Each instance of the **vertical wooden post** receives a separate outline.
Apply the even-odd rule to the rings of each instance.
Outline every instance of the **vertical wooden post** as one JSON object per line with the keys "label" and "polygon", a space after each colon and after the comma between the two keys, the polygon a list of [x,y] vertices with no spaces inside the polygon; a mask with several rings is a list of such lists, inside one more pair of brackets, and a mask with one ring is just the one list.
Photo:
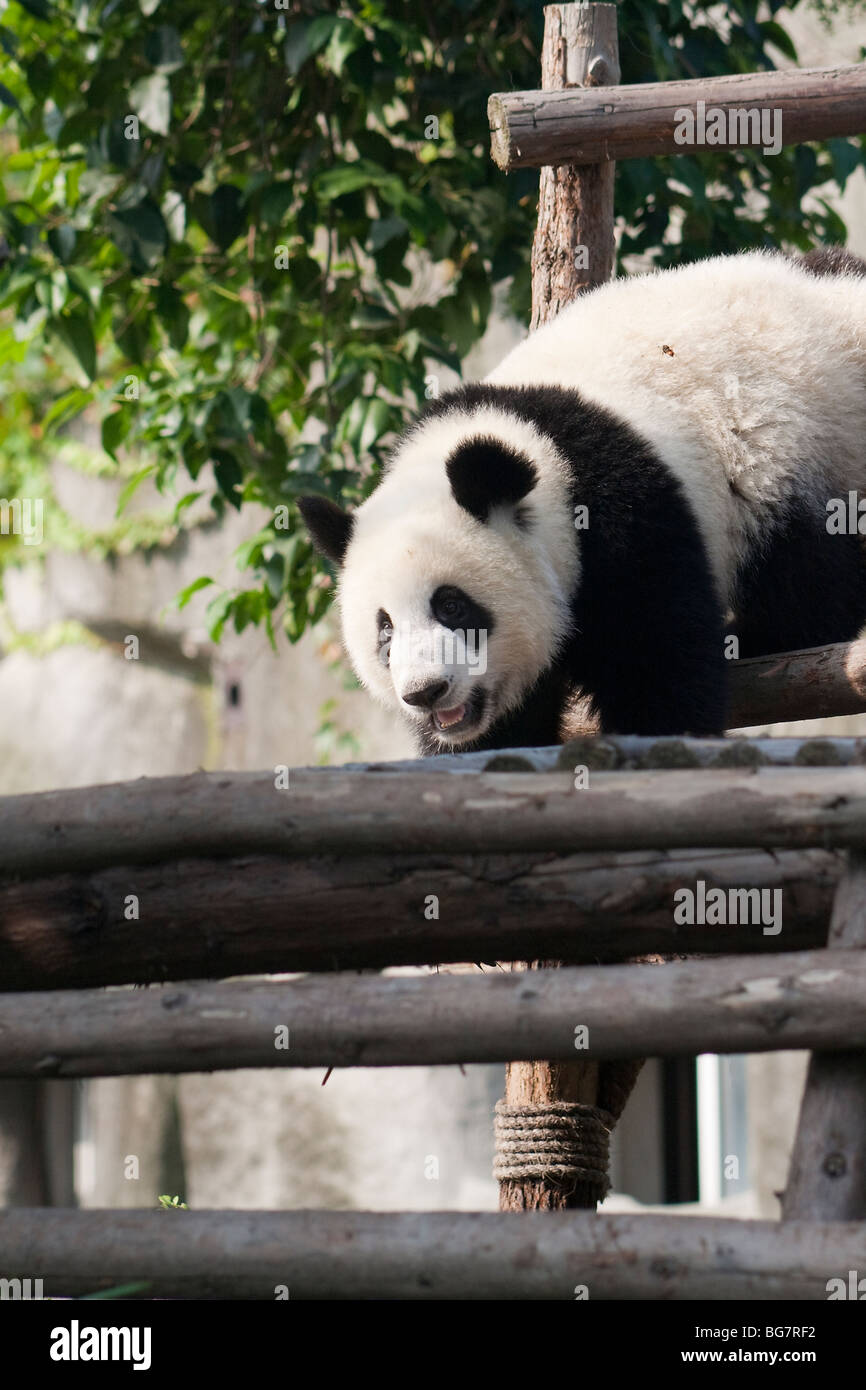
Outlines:
{"label": "vertical wooden post", "polygon": [[[783,1205],[784,1220],[858,1221],[866,1219],[866,1051],[811,1054]],[[836,890],[828,944],[829,948],[866,948],[866,853],[851,851],[848,870]]]}
{"label": "vertical wooden post", "polygon": [[[548,321],[582,291],[610,280],[614,264],[614,163],[596,165],[545,167],[540,170],[538,221],[532,251],[532,329]],[[620,79],[616,5],[605,3],[547,5],[542,53],[542,90],[554,90],[575,86],[617,85]]]}
{"label": "vertical wooden post", "polygon": [[[609,280],[614,266],[614,164],[596,166],[543,168],[540,175],[538,222],[532,250],[533,329],[550,320],[582,291]],[[607,3],[547,5],[542,53],[542,89],[616,84],[620,80],[616,5]],[[506,1070],[505,1107],[545,1106],[549,1111],[560,1103],[594,1107],[599,1103],[599,1067],[593,1062],[555,1063],[510,1063]],[[593,1207],[604,1194],[605,1182],[593,1177],[574,1178],[557,1175],[554,1162],[543,1176],[508,1177],[500,1180],[500,1206],[502,1210]]]}

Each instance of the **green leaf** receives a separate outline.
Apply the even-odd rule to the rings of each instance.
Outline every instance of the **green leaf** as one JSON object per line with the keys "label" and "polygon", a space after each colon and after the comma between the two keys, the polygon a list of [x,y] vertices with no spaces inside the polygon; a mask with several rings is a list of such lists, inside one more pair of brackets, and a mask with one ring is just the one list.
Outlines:
{"label": "green leaf", "polygon": [[286,66],[291,76],[296,76],[302,65],[325,45],[338,22],[337,16],[325,15],[315,19],[294,24],[288,31],[284,45],[284,57]]}
{"label": "green leaf", "polygon": [[847,139],[835,138],[827,141],[827,146],[831,154],[834,176],[843,191],[848,178],[863,161],[863,153],[859,146]]}
{"label": "green leaf", "polygon": [[[129,405],[125,405],[105,417],[102,422],[101,431],[101,439],[103,450],[116,460],[118,448],[128,434],[131,423],[131,411]],[[126,500],[126,488],[121,495],[124,505]],[[118,511],[122,510],[122,505],[118,502]]]}
{"label": "green leaf", "polygon": [[144,51],[147,62],[159,72],[170,73],[184,66],[185,56],[178,31],[171,25],[160,25],[148,35]]}
{"label": "green leaf", "polygon": [[331,35],[323,55],[323,60],[326,67],[338,77],[342,75],[343,67],[347,57],[364,42],[364,33],[350,18],[339,18]]}
{"label": "green leaf", "polygon": [[388,429],[392,420],[392,407],[385,401],[374,397],[367,411],[363,427],[360,434],[358,447],[361,453],[366,453],[374,442]]}
{"label": "green leaf", "polygon": [[76,231],[70,223],[61,223],[47,233],[47,242],[60,262],[65,264],[71,259],[76,243]]}
{"label": "green leaf", "polygon": [[184,512],[197,500],[204,495],[202,490],[194,490],[187,493],[176,503],[172,518],[173,523],[177,524],[180,520]]}
{"label": "green leaf", "polygon": [[227,619],[230,614],[234,600],[230,593],[225,592],[212,600],[207,606],[205,616],[205,624],[209,635],[212,641],[219,642]]}
{"label": "green leaf", "polygon": [[45,0],[17,0],[22,8],[32,16],[38,19],[48,20],[54,18],[54,8]]}
{"label": "green leaf", "polygon": [[184,609],[196,593],[216,582],[212,579],[205,576],[201,576],[183,588],[176,596],[173,602],[173,606],[178,610]]}
{"label": "green leaf", "polygon": [[159,207],[150,196],[133,207],[113,212],[108,219],[113,239],[118,247],[131,261],[134,269],[140,272],[149,268],[157,262],[163,254],[168,241],[167,229]]}
{"label": "green leaf", "polygon": [[104,1301],[126,1299],[128,1295],[139,1293],[149,1290],[152,1286],[151,1281],[137,1281],[118,1285],[94,1293],[78,1295],[82,1301]]}
{"label": "green leaf", "polygon": [[365,303],[358,306],[352,316],[351,323],[353,327],[365,329],[380,329],[391,325],[395,322],[393,314],[382,305],[369,303]]}
{"label": "green leaf", "polygon": [[241,503],[240,489],[243,481],[243,471],[234,454],[222,448],[216,448],[211,451],[214,462],[214,474],[221,493],[232,506],[239,510]]}
{"label": "green leaf", "polygon": [[758,27],[765,41],[773,44],[781,52],[794,63],[798,63],[798,55],[796,47],[792,39],[779,23],[773,20],[761,22]]}
{"label": "green leaf", "polygon": [[96,348],[92,325],[89,315],[82,311],[74,311],[68,314],[59,316],[48,321],[52,329],[77,360],[88,378],[92,380],[96,374]]}
{"label": "green leaf", "polygon": [[246,217],[241,190],[233,184],[223,184],[216,188],[210,199],[212,230],[213,239],[219,248],[225,252],[246,226]]}
{"label": "green leaf", "polygon": [[47,431],[52,427],[57,427],[66,423],[80,413],[94,398],[94,391],[77,387],[65,393],[54,402],[42,418],[43,429]]}
{"label": "green leaf", "polygon": [[149,317],[143,312],[129,320],[125,315],[115,322],[114,335],[117,345],[132,364],[143,365],[148,357],[150,344]]}
{"label": "green leaf", "polygon": [[190,313],[181,295],[174,287],[162,283],[156,293],[156,311],[166,330],[171,344],[176,350],[181,351],[187,342],[190,318]]}
{"label": "green leaf", "polygon": [[144,480],[156,473],[156,464],[150,464],[138,470],[127,482],[119,494],[116,511],[116,515],[120,516],[125,509],[128,502]]}
{"label": "green leaf", "polygon": [[14,109],[21,110],[20,103],[13,93],[2,83],[0,83],[0,102]]}
{"label": "green leaf", "polygon": [[260,207],[261,219],[266,224],[273,225],[281,223],[296,194],[294,181],[290,179],[276,181],[264,189],[261,194]]}
{"label": "green leaf", "polygon": [[37,52],[33,58],[25,67],[25,74],[29,88],[39,101],[44,101],[51,93],[53,86],[55,71],[44,52]]}
{"label": "green leaf", "polygon": [[320,174],[316,182],[318,194],[325,200],[331,200],[348,193],[357,191],[387,181],[390,177],[383,168],[368,161],[358,161],[351,164],[343,164],[327,170]]}
{"label": "green leaf", "polygon": [[158,134],[167,135],[170,127],[171,101],[170,89],[167,76],[160,71],[141,79],[130,89],[129,98],[132,111],[136,113],[144,124]]}
{"label": "green leaf", "polygon": [[403,236],[410,230],[407,223],[402,217],[392,216],[387,218],[378,220],[372,223],[370,230],[369,241],[370,250],[374,253],[380,250],[394,238]]}

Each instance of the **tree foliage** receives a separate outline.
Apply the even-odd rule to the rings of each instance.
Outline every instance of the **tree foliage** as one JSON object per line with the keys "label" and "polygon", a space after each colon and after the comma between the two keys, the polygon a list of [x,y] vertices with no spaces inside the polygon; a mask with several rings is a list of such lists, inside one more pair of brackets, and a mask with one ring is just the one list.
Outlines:
{"label": "tree foliage", "polygon": [[[210,626],[280,623],[293,641],[326,610],[331,592],[298,525],[292,499],[304,491],[355,501],[369,490],[389,441],[425,396],[441,363],[454,369],[486,328],[494,285],[508,281],[512,308],[526,319],[537,176],[530,170],[504,178],[489,160],[485,102],[492,91],[537,86],[542,14],[538,0],[455,0],[443,10],[392,0],[333,5],[325,0],[242,0],[217,8],[186,0],[0,0],[0,43],[5,59],[0,95],[0,171],[7,196],[0,212],[0,420],[8,437],[0,463],[0,493],[26,474],[28,449],[44,457],[47,439],[84,409],[101,413],[103,447],[112,460],[139,461],[125,492],[149,475],[174,496],[176,526],[201,495],[218,511],[257,500],[274,518],[240,553],[244,584],[212,600]],[[660,264],[759,245],[799,246],[844,239],[845,229],[821,190],[829,180],[842,184],[865,157],[858,141],[835,140],[766,157],[754,149],[625,162],[617,170],[617,210],[623,224],[621,255],[647,254]],[[775,1],[739,0],[726,7],[653,0],[621,0],[619,25],[624,83],[757,70],[797,57]]]}

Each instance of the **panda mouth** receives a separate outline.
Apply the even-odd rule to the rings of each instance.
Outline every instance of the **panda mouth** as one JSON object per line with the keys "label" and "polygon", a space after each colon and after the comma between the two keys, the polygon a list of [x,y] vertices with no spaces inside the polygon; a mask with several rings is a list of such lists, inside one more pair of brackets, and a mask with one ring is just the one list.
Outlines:
{"label": "panda mouth", "polygon": [[478,727],[482,723],[487,702],[486,693],[481,686],[472,691],[463,703],[449,708],[441,707],[430,712],[430,724],[433,731],[441,741],[449,743],[461,743],[477,735]]}
{"label": "panda mouth", "polygon": [[433,711],[432,718],[434,725],[438,731],[443,732],[455,731],[465,720],[467,715],[467,704],[463,703],[451,709],[437,709]]}

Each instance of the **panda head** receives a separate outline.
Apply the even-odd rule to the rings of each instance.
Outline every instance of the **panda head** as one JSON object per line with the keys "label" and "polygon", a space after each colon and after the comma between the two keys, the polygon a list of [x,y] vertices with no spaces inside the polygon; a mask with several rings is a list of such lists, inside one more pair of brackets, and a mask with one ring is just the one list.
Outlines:
{"label": "panda head", "polygon": [[551,661],[568,630],[568,596],[577,572],[576,544],[563,467],[551,443],[526,421],[488,409],[445,414],[414,429],[398,448],[377,490],[356,510],[350,513],[319,497],[301,498],[300,509],[316,548],[340,568],[339,595],[345,646],[359,679],[376,698],[403,714],[425,746],[445,750],[473,744],[501,717],[517,707]]}

